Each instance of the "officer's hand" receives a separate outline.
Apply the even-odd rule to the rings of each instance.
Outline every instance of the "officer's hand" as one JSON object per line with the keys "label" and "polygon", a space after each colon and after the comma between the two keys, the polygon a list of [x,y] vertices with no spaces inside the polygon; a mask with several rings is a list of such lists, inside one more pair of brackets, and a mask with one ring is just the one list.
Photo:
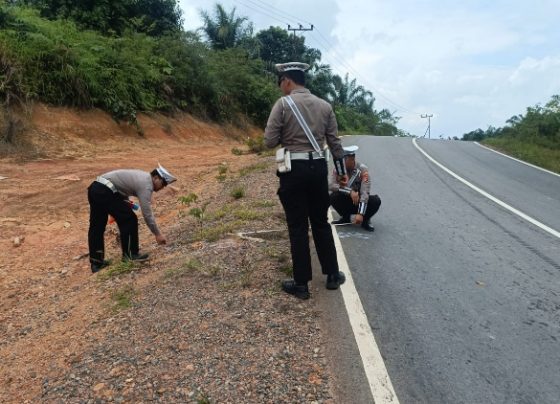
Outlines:
{"label": "officer's hand", "polygon": [[343,176],[338,176],[338,182],[341,187],[345,187],[347,185],[348,181],[348,176],[346,175],[341,175]]}
{"label": "officer's hand", "polygon": [[157,243],[161,245],[166,244],[167,241],[165,236],[163,234],[159,234],[155,236]]}
{"label": "officer's hand", "polygon": [[350,195],[354,205],[358,205],[359,201],[359,193],[356,191],[351,191]]}
{"label": "officer's hand", "polygon": [[357,224],[362,224],[363,220],[363,215],[361,214],[356,214],[355,217],[354,223]]}

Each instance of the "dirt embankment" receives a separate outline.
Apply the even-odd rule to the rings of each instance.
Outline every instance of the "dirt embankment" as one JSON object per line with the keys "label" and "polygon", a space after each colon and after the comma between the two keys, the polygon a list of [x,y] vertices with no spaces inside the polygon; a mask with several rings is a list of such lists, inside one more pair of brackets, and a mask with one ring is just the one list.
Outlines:
{"label": "dirt embankment", "polygon": [[[146,402],[332,402],[331,381],[321,347],[320,314],[311,303],[302,304],[281,293],[278,284],[290,267],[289,252],[282,210],[275,194],[277,183],[271,157],[232,153],[232,148],[246,149],[240,139],[261,135],[254,127],[247,132],[204,123],[185,115],[174,119],[157,116],[139,117],[145,135],[139,137],[135,128],[118,124],[101,111],[78,112],[65,109],[36,106],[25,136],[44,157],[23,162],[12,158],[0,159],[0,386],[1,402]],[[140,236],[142,249],[152,254],[148,264],[126,268],[119,264],[92,276],[86,258],[77,258],[87,252],[88,207],[86,189],[97,174],[118,168],[153,169],[160,162],[180,179],[177,183],[154,195],[155,217],[170,243],[160,248],[142,222]],[[281,230],[274,238],[259,241],[237,237],[237,231]],[[107,256],[118,262],[120,253],[113,224],[106,231]],[[199,199],[187,206],[177,199],[194,192]],[[195,207],[205,215],[188,214]]]}

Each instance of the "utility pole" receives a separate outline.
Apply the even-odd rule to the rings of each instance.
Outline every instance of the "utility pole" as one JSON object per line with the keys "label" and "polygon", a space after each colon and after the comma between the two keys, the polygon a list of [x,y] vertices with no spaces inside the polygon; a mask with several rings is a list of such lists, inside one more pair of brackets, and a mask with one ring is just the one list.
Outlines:
{"label": "utility pole", "polygon": [[302,28],[304,27],[300,24],[299,23],[299,28],[292,28],[288,23],[288,27],[287,30],[289,31],[293,31],[293,40],[294,40],[293,44],[293,48],[294,58],[296,55],[296,44],[297,46],[296,39],[296,31],[313,31],[314,27],[311,23],[310,28]]}
{"label": "utility pole", "polygon": [[[427,118],[428,120],[428,126],[426,131],[425,134],[428,133],[429,139],[431,138],[431,132],[430,134],[431,129],[431,125],[430,118],[433,117],[433,114],[425,114],[421,115],[421,118]],[[425,135],[424,136],[425,138]]]}

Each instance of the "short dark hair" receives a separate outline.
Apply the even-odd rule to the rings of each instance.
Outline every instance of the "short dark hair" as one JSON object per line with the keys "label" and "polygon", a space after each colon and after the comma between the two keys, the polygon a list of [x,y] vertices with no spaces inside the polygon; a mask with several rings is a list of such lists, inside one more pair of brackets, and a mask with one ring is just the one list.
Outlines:
{"label": "short dark hair", "polygon": [[288,70],[290,71],[283,72],[280,77],[284,76],[290,79],[295,83],[299,85],[305,86],[305,72],[304,72],[300,70]]}
{"label": "short dark hair", "polygon": [[168,185],[166,180],[161,176],[157,170],[158,169],[153,169],[155,170],[152,170],[150,174],[151,174],[152,177],[156,177],[156,176],[162,179],[164,185],[166,186]]}

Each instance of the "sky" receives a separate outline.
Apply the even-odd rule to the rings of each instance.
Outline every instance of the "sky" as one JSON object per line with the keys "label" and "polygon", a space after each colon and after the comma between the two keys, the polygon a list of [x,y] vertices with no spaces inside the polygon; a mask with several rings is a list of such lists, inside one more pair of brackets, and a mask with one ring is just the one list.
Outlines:
{"label": "sky", "polygon": [[[270,26],[314,28],[297,34],[305,36],[307,46],[319,49],[322,54],[321,62],[329,64],[337,74],[354,78],[375,96],[374,109],[387,109],[399,117],[398,127],[414,135],[428,137],[427,129],[430,122],[430,138],[460,137],[465,133],[479,128],[486,130],[489,126],[504,127],[509,118],[526,112],[527,107],[546,104],[554,94],[560,94],[560,0],[344,0],[221,0],[221,4],[230,12],[235,6],[235,15],[249,19],[254,25],[255,33]],[[194,30],[202,26],[201,9],[213,14],[215,2],[196,0],[180,0],[185,29]]]}

